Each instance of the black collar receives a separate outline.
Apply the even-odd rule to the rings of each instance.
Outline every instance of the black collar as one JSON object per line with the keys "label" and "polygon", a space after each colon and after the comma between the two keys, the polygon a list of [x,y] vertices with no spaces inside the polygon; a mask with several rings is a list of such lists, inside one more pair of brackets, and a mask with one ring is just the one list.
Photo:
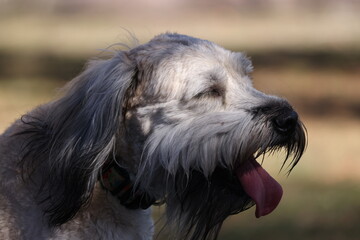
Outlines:
{"label": "black collar", "polygon": [[99,180],[103,188],[110,192],[114,196],[118,198],[121,204],[130,209],[146,209],[150,207],[156,200],[152,198],[146,193],[134,188],[133,181],[130,176],[128,172],[125,168],[120,167],[115,161],[108,161],[102,168],[99,175]]}

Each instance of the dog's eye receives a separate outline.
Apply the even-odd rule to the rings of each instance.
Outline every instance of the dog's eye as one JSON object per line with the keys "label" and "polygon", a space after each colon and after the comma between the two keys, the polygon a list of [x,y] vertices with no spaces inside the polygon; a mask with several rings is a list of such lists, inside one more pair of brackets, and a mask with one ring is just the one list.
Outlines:
{"label": "dog's eye", "polygon": [[216,88],[212,88],[210,89],[209,89],[200,93],[198,93],[195,97],[195,98],[210,97],[221,97],[222,95],[222,91]]}

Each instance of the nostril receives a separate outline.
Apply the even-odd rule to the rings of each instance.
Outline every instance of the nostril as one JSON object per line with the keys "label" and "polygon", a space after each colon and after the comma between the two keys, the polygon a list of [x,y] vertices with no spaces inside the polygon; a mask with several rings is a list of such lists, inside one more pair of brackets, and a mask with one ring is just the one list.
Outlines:
{"label": "nostril", "polygon": [[274,123],[275,129],[282,133],[289,133],[293,131],[294,130],[298,120],[298,114],[294,111],[289,111],[291,112],[281,114],[274,119]]}

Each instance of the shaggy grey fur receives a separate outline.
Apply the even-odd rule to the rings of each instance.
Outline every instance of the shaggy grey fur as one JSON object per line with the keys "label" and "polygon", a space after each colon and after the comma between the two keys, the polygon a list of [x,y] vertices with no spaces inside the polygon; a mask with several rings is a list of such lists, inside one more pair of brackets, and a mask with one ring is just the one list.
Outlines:
{"label": "shaggy grey fur", "polygon": [[92,61],[83,73],[67,85],[61,98],[39,107],[25,115],[0,136],[0,229],[1,239],[152,239],[153,227],[149,209],[128,209],[120,204],[115,197],[100,188],[98,179],[105,162],[113,162],[127,170],[134,181],[134,188],[159,202],[167,204],[167,217],[169,226],[173,226],[175,237],[181,239],[215,239],[225,218],[248,208],[254,204],[252,200],[244,191],[234,172],[245,162],[260,155],[283,148],[287,151],[286,161],[292,154],[291,170],[297,164],[306,146],[304,127],[287,101],[278,97],[267,95],[253,88],[249,74],[252,70],[251,62],[244,54],[228,51],[208,41],[177,34],[162,34],[147,43],[126,51],[119,51],[111,59]]}

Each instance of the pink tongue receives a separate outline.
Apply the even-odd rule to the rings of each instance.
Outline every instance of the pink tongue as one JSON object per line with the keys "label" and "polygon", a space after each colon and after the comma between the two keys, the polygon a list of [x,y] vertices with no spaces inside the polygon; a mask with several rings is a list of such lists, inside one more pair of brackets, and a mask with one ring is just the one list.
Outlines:
{"label": "pink tongue", "polygon": [[282,196],[283,190],[279,183],[267,173],[255,159],[252,159],[241,165],[236,171],[237,176],[244,190],[253,200],[256,204],[256,212],[255,214],[257,218],[264,216],[272,212],[276,208],[280,201]]}

